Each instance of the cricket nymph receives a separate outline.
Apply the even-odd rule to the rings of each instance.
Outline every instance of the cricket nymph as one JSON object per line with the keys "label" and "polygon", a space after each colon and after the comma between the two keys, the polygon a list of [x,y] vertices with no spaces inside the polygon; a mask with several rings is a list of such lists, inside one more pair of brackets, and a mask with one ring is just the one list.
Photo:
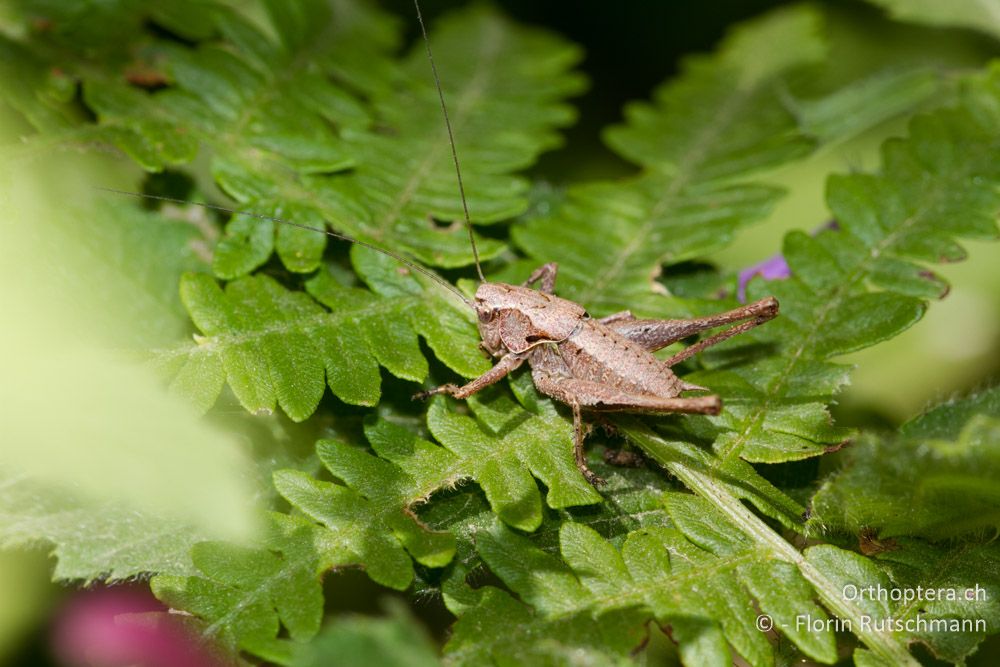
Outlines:
{"label": "cricket nymph", "polygon": [[[604,482],[587,467],[584,457],[582,411],[682,412],[718,415],[722,404],[718,396],[681,397],[683,391],[706,389],[680,381],[670,367],[703,349],[776,317],[779,302],[772,297],[717,315],[686,320],[639,320],[626,310],[595,320],[579,304],[553,296],[558,266],[550,262],[536,269],[522,286],[487,282],[480,265],[458,154],[443,92],[417,0],[413,0],[438,94],[456,174],[456,180],[476,271],[481,281],[473,301],[460,297],[477,312],[483,348],[498,360],[492,369],[463,386],[448,384],[418,394],[413,398],[424,398],[442,392],[462,399],[498,381],[527,361],[532,369],[532,377],[537,390],[572,407],[574,422],[574,457],[581,472],[594,486]],[[708,337],[665,360],[654,357],[653,352],[693,334],[727,324],[734,325],[716,335]],[[540,282],[540,290],[529,288]]]}
{"label": "cricket nymph", "polygon": [[[581,305],[554,295],[558,265],[549,262],[535,270],[523,285],[487,282],[481,267],[451,125],[419,5],[415,0],[415,7],[439,99],[451,153],[474,266],[481,282],[473,299],[469,299],[457,287],[424,266],[396,252],[341,233],[251,211],[240,212],[217,205],[185,201],[170,197],[102,188],[107,191],[170,203],[193,204],[209,209],[281,224],[341,239],[386,255],[428,278],[476,312],[482,348],[498,361],[489,371],[460,387],[450,383],[414,395],[420,399],[443,392],[461,400],[500,380],[526,362],[530,365],[537,390],[571,407],[574,421],[574,456],[579,470],[595,486],[604,482],[585,465],[582,411],[719,414],[723,405],[716,395],[681,396],[687,391],[710,391],[677,378],[671,367],[706,348],[775,318],[779,303],[772,296],[717,315],[688,319],[637,319],[627,310],[598,319],[592,318]],[[684,338],[724,325],[731,325],[719,333],[700,340],[667,359],[660,359],[652,353]]]}
{"label": "cricket nymph", "polygon": [[[582,412],[675,412],[719,414],[722,401],[715,395],[686,397],[681,392],[708,390],[678,378],[670,368],[701,350],[771,319],[778,313],[778,302],[772,296],[719,315],[683,320],[636,319],[628,310],[595,320],[580,305],[553,295],[558,266],[551,262],[537,269],[524,285],[482,282],[477,290],[473,304],[477,313],[483,349],[499,360],[491,370],[463,386],[444,385],[416,395],[422,398],[441,392],[462,399],[498,381],[527,361],[531,368],[534,385],[541,392],[572,407],[574,419],[574,454],[578,468],[593,485],[604,482],[587,467],[584,456]],[[701,341],[664,361],[653,355],[655,351],[700,331],[739,322],[733,327]],[[529,287],[540,281],[540,290]]]}

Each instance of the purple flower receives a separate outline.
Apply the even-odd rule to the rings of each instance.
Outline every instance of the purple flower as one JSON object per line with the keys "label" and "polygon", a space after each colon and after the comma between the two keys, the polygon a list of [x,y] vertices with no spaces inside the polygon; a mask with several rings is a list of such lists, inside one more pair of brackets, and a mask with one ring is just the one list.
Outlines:
{"label": "purple flower", "polygon": [[755,276],[760,275],[766,280],[787,279],[791,274],[790,269],[782,254],[777,254],[759,263],[745,269],[741,271],[739,275],[738,292],[738,298],[741,303],[746,303],[746,288],[750,280]]}
{"label": "purple flower", "polygon": [[[766,280],[775,280],[786,279],[791,276],[791,270],[782,254],[777,254],[765,260],[740,271],[738,283],[738,298],[741,303],[746,303],[746,287],[753,277],[759,275]],[[811,235],[815,236],[824,231],[839,231],[840,227],[836,220],[831,220],[813,230]]]}

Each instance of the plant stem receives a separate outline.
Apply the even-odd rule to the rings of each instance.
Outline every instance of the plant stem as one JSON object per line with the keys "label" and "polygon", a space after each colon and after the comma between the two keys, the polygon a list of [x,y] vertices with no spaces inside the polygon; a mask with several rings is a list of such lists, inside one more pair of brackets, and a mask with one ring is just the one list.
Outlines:
{"label": "plant stem", "polygon": [[661,437],[637,422],[622,423],[624,431],[649,455],[684,483],[690,490],[712,503],[744,534],[751,538],[755,543],[771,552],[775,557],[795,565],[807,581],[811,584],[826,607],[849,624],[852,630],[867,647],[891,664],[919,667],[919,663],[900,642],[888,632],[879,632],[866,628],[868,624],[862,622],[863,611],[843,597],[840,586],[813,564],[807,561],[804,555],[751,511],[720,482],[713,475],[710,465],[701,465],[691,457],[683,454],[672,442]]}

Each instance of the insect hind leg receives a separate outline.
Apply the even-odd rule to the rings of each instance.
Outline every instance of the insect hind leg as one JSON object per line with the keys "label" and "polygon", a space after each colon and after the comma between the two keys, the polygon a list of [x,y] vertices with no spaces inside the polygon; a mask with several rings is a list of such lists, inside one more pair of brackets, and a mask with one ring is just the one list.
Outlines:
{"label": "insect hind leg", "polygon": [[598,487],[605,485],[606,481],[591,470],[587,465],[583,446],[585,434],[583,424],[581,406],[576,401],[570,404],[572,409],[574,422],[574,450],[573,448],[574,459],[577,467],[586,480],[593,486]]}
{"label": "insect hind leg", "polygon": [[682,412],[714,415],[721,411],[721,401],[718,396],[682,397],[664,397],[627,390],[592,381],[537,372],[532,373],[534,382],[539,391],[569,405],[573,409],[574,427],[574,456],[577,467],[586,479],[596,486],[603,484],[603,480],[587,467],[583,451],[584,435],[582,410],[608,412]]}
{"label": "insect hind leg", "polygon": [[688,337],[726,324],[743,323],[693,345],[667,361],[667,365],[673,365],[708,347],[773,319],[778,314],[778,301],[772,297],[768,297],[739,308],[710,316],[688,319],[637,319],[629,317],[627,311],[610,316],[600,322],[606,326],[650,351],[655,351]]}
{"label": "insect hind leg", "polygon": [[[778,300],[773,297],[766,297],[750,304],[706,319],[730,318],[726,321],[722,321],[720,324],[743,320],[747,320],[710,337],[697,342],[663,362],[669,367],[678,363],[709,347],[763,324],[777,316],[779,308]],[[715,328],[717,324],[707,328]]]}

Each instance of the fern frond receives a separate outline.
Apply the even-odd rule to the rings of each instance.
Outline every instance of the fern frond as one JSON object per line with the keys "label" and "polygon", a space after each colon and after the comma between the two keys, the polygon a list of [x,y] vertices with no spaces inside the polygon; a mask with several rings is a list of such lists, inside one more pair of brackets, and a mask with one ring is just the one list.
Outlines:
{"label": "fern frond", "polygon": [[[540,549],[528,539],[498,526],[477,535],[477,548],[489,567],[521,601],[498,589],[479,590],[479,601],[462,615],[446,648],[446,658],[456,664],[505,664],[514,659],[533,662],[563,658],[583,649],[605,659],[626,654],[642,642],[649,619],[670,627],[685,664],[731,664],[730,645],[751,665],[775,665],[777,648],[767,640],[758,623],[761,613],[807,657],[827,664],[837,660],[832,621],[815,601],[814,586],[828,607],[837,598],[838,626],[875,645],[877,653],[862,649],[859,659],[879,664],[914,664],[905,647],[912,642],[924,643],[941,658],[958,661],[973,651],[985,634],[996,630],[996,592],[999,582],[996,547],[989,545],[934,546],[909,539],[873,560],[826,544],[809,548],[801,555],[785,546],[772,552],[721,515],[707,501],[680,494],[667,494],[667,505],[675,526],[640,529],[629,534],[619,550],[582,525],[564,521],[560,530],[560,557]],[[959,599],[884,601],[856,590],[915,590],[928,588],[954,590]],[[980,630],[955,632],[955,622],[971,628],[981,618],[985,624]],[[541,632],[548,642],[519,641],[520,637]]]}
{"label": "fern frond", "polygon": [[[4,83],[0,88],[0,100],[21,115],[31,127],[45,134],[55,134],[77,126],[82,120],[81,115],[72,106],[73,88],[72,80],[63,74],[52,72],[46,64],[46,59],[39,54],[33,53],[29,47],[3,36],[0,40],[0,78]],[[4,146],[5,152],[10,149]]]}
{"label": "fern frond", "polygon": [[[212,172],[218,184],[247,210],[314,226],[327,219],[335,228],[367,241],[405,251],[430,264],[459,267],[472,261],[467,236],[461,226],[438,227],[429,220],[456,221],[463,219],[450,152],[422,46],[405,63],[397,64],[386,53],[396,42],[382,13],[312,0],[289,12],[284,3],[266,3],[273,39],[236,12],[217,8],[214,21],[226,40],[189,49],[159,44],[156,62],[173,85],[152,96],[115,80],[86,80],[85,100],[98,115],[105,135],[150,171],[190,161],[201,143],[213,149]],[[571,123],[575,113],[560,100],[582,89],[583,78],[567,71],[580,56],[578,48],[543,32],[519,27],[484,5],[442,19],[433,35],[463,166],[470,211],[476,223],[507,219],[525,210],[527,182],[510,174],[532,163],[539,153],[560,143],[554,128]],[[290,271],[311,272],[318,267],[326,241],[322,235],[245,218],[232,220],[215,260],[215,272],[222,278],[233,279],[260,266],[275,248]],[[480,254],[487,259],[503,250],[499,242],[480,238]],[[361,103],[350,90],[367,95],[371,107]],[[329,175],[353,166],[349,175]]]}
{"label": "fern frond", "polygon": [[[953,605],[936,606],[929,618],[977,620],[987,618],[997,598],[991,587],[999,575],[991,549],[962,543],[954,547],[938,547],[914,541],[880,540],[875,535],[872,552],[886,552],[871,560],[832,545],[816,545],[801,553],[744,506],[738,480],[730,479],[717,459],[709,466],[692,465],[692,458],[676,454],[678,443],[666,441],[644,429],[633,427],[627,433],[704,500],[699,500],[700,516],[696,522],[684,521],[680,514],[670,513],[680,528],[700,545],[713,542],[712,531],[733,530],[750,539],[756,550],[771,554],[772,558],[794,565],[812,587],[823,605],[840,619],[838,627],[853,632],[871,651],[862,651],[862,659],[878,665],[917,664],[907,650],[908,644],[918,637],[936,651],[947,652],[964,645],[966,653],[971,652],[991,626],[966,635],[954,635],[954,626],[945,633],[935,629],[933,638],[926,636],[926,627],[911,623],[901,631],[884,623],[873,625],[871,619],[916,618],[924,607],[911,604],[885,605],[845,594],[845,586],[867,587],[884,586],[887,572],[900,589],[926,586],[925,582],[947,581],[962,589],[984,582],[990,590],[985,597],[986,605],[973,605],[957,611]],[[858,503],[863,505],[868,497],[862,494]],[[986,568],[979,577],[974,574],[980,568]],[[891,564],[899,561],[898,574]],[[907,545],[897,553],[901,544]]]}
{"label": "fern frond", "polygon": [[[633,104],[626,109],[627,124],[607,131],[608,142],[619,154],[642,167],[641,175],[622,183],[597,183],[570,188],[566,202],[550,216],[535,218],[511,231],[517,245],[538,262],[559,262],[559,294],[583,304],[597,315],[628,309],[651,316],[663,316],[662,304],[651,296],[657,290],[654,280],[663,264],[680,262],[724,246],[739,228],[764,216],[782,194],[779,189],[750,180],[753,173],[805,156],[814,142],[799,132],[795,119],[783,106],[778,90],[783,77],[796,68],[814,62],[822,50],[816,13],[800,6],[752,22],[730,36],[716,55],[688,59],[683,76],[656,91],[654,104]],[[773,44],[796,45],[778,53]]]}
{"label": "fern frond", "polygon": [[338,565],[361,564],[375,581],[402,590],[412,583],[414,572],[409,556],[429,567],[442,567],[450,562],[456,550],[455,536],[447,530],[434,530],[416,516],[414,509],[438,491],[453,488],[465,479],[475,480],[483,490],[494,513],[507,523],[522,530],[535,530],[542,522],[542,496],[532,474],[547,485],[546,504],[554,508],[597,503],[601,498],[574,468],[569,427],[551,410],[535,414],[518,407],[504,395],[496,392],[492,400],[471,402],[480,421],[447,411],[442,398],[434,401],[428,414],[428,428],[443,446],[435,445],[383,420],[366,427],[366,434],[376,456],[341,442],[321,441],[316,448],[325,466],[343,485],[318,481],[299,471],[277,471],[274,485],[291,504],[326,527],[351,557]]}
{"label": "fern frond", "polygon": [[[463,169],[463,179],[473,222],[489,223],[513,217],[527,208],[527,182],[510,174],[531,164],[539,153],[561,143],[554,129],[571,123],[576,113],[561,100],[583,89],[583,77],[568,70],[582,55],[577,47],[541,31],[519,27],[483,4],[463,11],[441,21],[431,35]],[[461,226],[443,230],[427,223],[429,217],[449,222],[463,219],[450,150],[442,124],[440,105],[429,72],[423,47],[418,45],[404,67],[406,87],[373,97],[374,111],[390,132],[357,133],[350,137],[360,163],[351,176],[330,182],[334,192],[323,206],[334,225],[364,239],[385,243],[409,252],[425,263],[448,267],[470,264],[472,254]],[[498,243],[479,240],[481,257],[495,256],[503,246]]]}
{"label": "fern frond", "polygon": [[815,532],[844,531],[856,535],[874,534],[880,540],[906,535],[942,539],[996,528],[1000,523],[1000,500],[995,489],[1000,467],[1000,390],[992,389],[965,400],[944,405],[905,426],[899,439],[870,437],[851,449],[845,468],[827,480],[814,497],[809,525]]}
{"label": "fern frond", "polygon": [[[676,487],[653,469],[645,468],[623,468],[610,465],[593,455],[588,466],[608,482],[601,490],[602,503],[561,508],[543,507],[541,525],[528,536],[536,546],[549,553],[558,553],[559,530],[564,521],[570,521],[592,528],[614,544],[618,546],[628,533],[641,528],[669,525],[670,519],[661,499],[663,492]],[[464,484],[451,492],[436,494],[429,504],[420,506],[420,518],[431,528],[452,533],[457,538],[455,557],[443,571],[419,574],[415,584],[415,594],[442,595],[449,610],[457,616],[462,616],[479,602],[479,591],[470,588],[467,582],[476,580],[486,567],[476,549],[476,536],[495,527],[498,516],[486,496],[476,485]],[[530,377],[519,383],[530,386]]]}
{"label": "fern frond", "polygon": [[[881,173],[830,177],[827,198],[839,228],[812,237],[797,231],[786,236],[784,254],[793,274],[788,281],[750,283],[750,299],[770,293],[780,300],[783,315],[751,335],[754,341],[769,346],[776,354],[752,365],[694,373],[694,381],[733,394],[724,413],[713,420],[721,429],[713,447],[723,461],[738,456],[754,462],[776,462],[818,455],[845,437],[844,431],[832,427],[824,404],[846,378],[846,368],[828,360],[895,336],[919,320],[926,307],[924,299],[944,297],[948,284],[922,265],[927,262],[954,261],[965,257],[958,238],[993,239],[997,237],[996,217],[1000,202],[996,187],[1000,174],[995,156],[999,147],[997,101],[1000,97],[1000,70],[995,69],[967,84],[960,107],[917,117],[911,124],[910,138],[886,142]],[[725,351],[704,355],[709,368],[729,365]]]}
{"label": "fern frond", "polygon": [[[773,616],[777,625],[792,628],[787,633],[806,654],[825,663],[836,659],[833,632],[795,632],[795,615],[828,618],[812,600],[809,588],[793,566],[771,558],[723,523],[717,523],[708,503],[681,495],[670,497],[669,511],[686,525],[688,535],[670,527],[648,528],[630,533],[618,551],[592,529],[567,521],[560,527],[560,558],[537,549],[529,540],[501,527],[477,536],[477,548],[493,572],[522,600],[517,602],[496,588],[483,594],[480,604],[462,616],[446,649],[446,657],[456,664],[504,664],[516,658],[532,663],[585,649],[609,657],[628,653],[641,644],[649,619],[671,627],[672,636],[678,641],[685,664],[728,665],[732,660],[729,643],[752,665],[773,665],[773,647],[755,625],[757,613],[752,601],[755,596],[762,611]],[[521,634],[538,632],[541,627],[549,642],[521,641]],[[781,582],[785,595],[773,595],[775,581]]]}
{"label": "fern frond", "polygon": [[247,411],[268,414],[277,404],[295,421],[304,420],[314,412],[325,389],[324,378],[334,394],[349,404],[375,405],[380,397],[380,364],[401,379],[423,382],[429,369],[417,342],[420,333],[445,362],[464,376],[473,376],[489,368],[477,349],[478,336],[467,312],[461,312],[436,285],[427,297],[424,277],[404,275],[372,256],[375,252],[356,249],[353,253],[359,270],[375,291],[340,285],[327,271],[318,274],[305,283],[309,294],[287,289],[265,274],[231,281],[223,289],[207,274],[188,274],[181,279],[181,298],[202,334],[196,342],[154,352],[151,359],[173,378],[172,387],[205,411],[214,404],[226,381]]}
{"label": "fern frond", "polygon": [[[328,77],[331,59],[351,65],[344,52],[368,58],[373,70],[391,68],[386,51],[396,44],[384,36],[391,22],[383,14],[354,7],[352,3],[337,5],[312,0],[289,7],[284,3],[266,3],[267,27],[258,27],[240,13],[218,5],[211,7],[213,26],[225,39],[203,42],[195,49],[168,43],[155,43],[149,66],[169,87],[151,94],[116,78],[84,78],[84,101],[98,116],[101,137],[120,147],[146,169],[155,171],[192,160],[202,145],[212,151],[211,170],[220,187],[256,213],[278,215],[303,224],[317,225],[324,218],[312,195],[317,174],[335,172],[357,163],[341,136],[348,128],[368,126],[371,117],[360,101]],[[303,273],[317,269],[325,242],[323,236],[286,227],[276,235],[259,221],[238,219],[231,224],[231,238],[221,243],[214,267],[219,276],[233,279],[266,261],[275,243],[287,267]]]}
{"label": "fern frond", "polygon": [[319,629],[323,613],[324,600],[320,582],[322,574],[336,563],[343,552],[307,520],[273,513],[267,517],[264,537],[260,546],[248,547],[216,542],[202,542],[193,547],[190,555],[197,573],[189,576],[157,575],[150,583],[156,597],[173,607],[188,611],[205,621],[199,632],[205,639],[235,649],[245,650],[280,664],[289,664],[294,650],[288,640],[278,638],[279,631],[284,626],[292,642],[302,643],[312,638]]}

